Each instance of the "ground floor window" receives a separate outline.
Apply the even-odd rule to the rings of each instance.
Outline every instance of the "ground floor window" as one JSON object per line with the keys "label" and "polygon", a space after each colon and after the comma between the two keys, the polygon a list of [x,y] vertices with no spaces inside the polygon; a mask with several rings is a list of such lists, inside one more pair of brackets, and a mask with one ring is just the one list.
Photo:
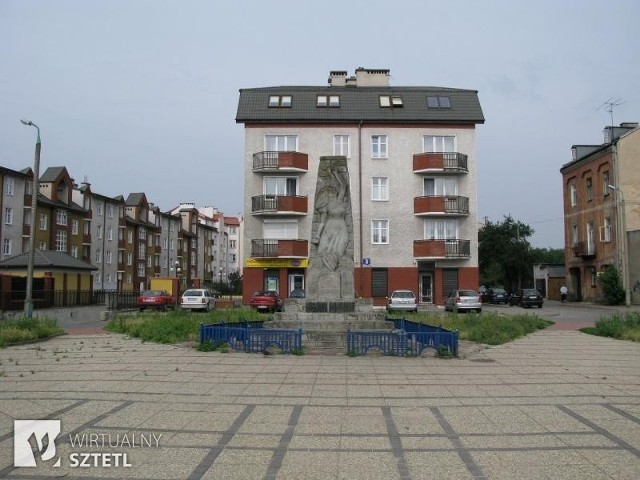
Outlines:
{"label": "ground floor window", "polygon": [[388,296],[388,269],[372,269],[371,284],[372,297],[384,297]]}

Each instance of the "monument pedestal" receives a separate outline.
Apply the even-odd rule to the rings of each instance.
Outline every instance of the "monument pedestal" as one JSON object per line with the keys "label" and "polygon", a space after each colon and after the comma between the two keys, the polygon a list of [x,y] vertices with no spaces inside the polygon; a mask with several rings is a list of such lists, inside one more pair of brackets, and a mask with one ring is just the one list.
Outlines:
{"label": "monument pedestal", "polygon": [[334,353],[346,353],[347,331],[352,330],[391,330],[394,324],[384,321],[386,311],[378,311],[374,310],[371,302],[356,300],[352,302],[326,302],[329,310],[332,303],[338,303],[345,309],[344,303],[351,303],[353,312],[334,312],[326,311],[316,312],[318,301],[308,302],[314,310],[313,312],[306,311],[307,304],[305,300],[289,299],[285,301],[284,311],[275,313],[274,320],[265,323],[264,328],[285,329],[296,329],[301,328],[303,332],[303,344],[307,353],[330,351]]}

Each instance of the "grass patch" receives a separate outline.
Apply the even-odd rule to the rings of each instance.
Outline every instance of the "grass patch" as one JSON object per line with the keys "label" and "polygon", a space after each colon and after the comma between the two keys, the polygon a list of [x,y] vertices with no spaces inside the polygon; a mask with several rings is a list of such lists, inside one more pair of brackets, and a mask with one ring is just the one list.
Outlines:
{"label": "grass patch", "polygon": [[43,317],[44,318],[31,318],[33,319],[24,318],[0,322],[0,349],[8,345],[47,338],[64,332],[63,328],[57,325],[57,321],[55,319]]}
{"label": "grass patch", "polygon": [[498,345],[503,344],[554,324],[554,322],[543,319],[535,315],[529,314],[505,315],[500,313],[486,312],[480,314],[474,313],[445,313],[418,312],[420,313],[407,315],[405,319],[435,326],[440,325],[447,330],[458,330],[460,340],[466,340],[491,345]]}
{"label": "grass patch", "polygon": [[207,313],[193,312],[178,309],[167,313],[149,312],[142,314],[119,315],[108,323],[105,328],[107,331],[126,334],[132,337],[147,341],[167,344],[198,341],[200,324],[231,323],[238,323],[244,321],[264,321],[270,319],[268,315],[260,314],[248,308],[226,309],[215,310]]}
{"label": "grass patch", "polygon": [[594,335],[616,338],[616,339],[640,342],[640,313],[636,312],[628,312],[624,313],[619,313],[604,317],[596,321],[595,327],[589,327],[581,329],[582,332]]}

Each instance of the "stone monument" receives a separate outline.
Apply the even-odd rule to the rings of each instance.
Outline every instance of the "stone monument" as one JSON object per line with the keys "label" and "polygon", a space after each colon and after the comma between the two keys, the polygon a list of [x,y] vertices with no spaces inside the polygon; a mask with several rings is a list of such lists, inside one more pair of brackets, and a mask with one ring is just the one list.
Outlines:
{"label": "stone monument", "polygon": [[314,205],[306,283],[306,294],[307,302],[354,303],[354,238],[349,177],[346,156],[320,158]]}

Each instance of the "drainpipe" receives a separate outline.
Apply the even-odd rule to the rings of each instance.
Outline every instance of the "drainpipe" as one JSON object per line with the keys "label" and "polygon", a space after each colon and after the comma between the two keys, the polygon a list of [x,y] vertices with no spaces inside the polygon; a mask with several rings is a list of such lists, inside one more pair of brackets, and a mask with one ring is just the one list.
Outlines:
{"label": "drainpipe", "polygon": [[362,208],[363,204],[362,181],[362,128],[363,122],[361,119],[358,125],[358,172],[359,216],[359,259],[360,281],[360,296],[363,296],[364,285],[363,254],[363,213]]}

